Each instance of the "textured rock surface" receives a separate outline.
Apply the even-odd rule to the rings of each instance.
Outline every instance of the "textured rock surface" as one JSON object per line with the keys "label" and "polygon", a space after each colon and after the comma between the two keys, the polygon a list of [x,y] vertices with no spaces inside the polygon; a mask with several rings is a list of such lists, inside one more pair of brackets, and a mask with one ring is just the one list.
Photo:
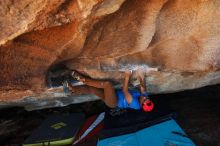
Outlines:
{"label": "textured rock surface", "polygon": [[220,82],[218,69],[220,69],[220,42],[220,19],[215,19],[220,17],[220,1],[166,1],[158,0],[156,1],[128,1],[122,6],[120,10],[111,15],[106,17],[95,26],[93,31],[88,38],[81,54],[78,58],[67,63],[70,68],[75,68],[80,69],[97,78],[103,77],[112,78],[117,78],[118,74],[114,72],[121,68],[128,66],[135,68],[142,65],[147,65],[150,67],[156,67],[160,70],[158,72],[150,73],[146,83],[149,83],[149,90],[153,92],[171,92],[186,89],[199,87]]}
{"label": "textured rock surface", "polygon": [[[0,1],[0,28],[2,31],[0,33],[0,98],[2,105],[9,105],[19,100],[25,102],[25,98],[40,99],[56,97],[56,92],[62,92],[61,89],[48,90],[46,83],[47,74],[51,67],[59,63],[63,63],[70,69],[77,69],[94,78],[118,80],[123,79],[119,71],[127,68],[140,69],[147,75],[146,79],[150,93],[164,93],[196,88],[208,85],[220,83],[220,13],[220,0],[197,0],[193,1],[189,0],[184,1],[178,0],[67,0],[58,0],[52,2],[48,0],[20,0],[16,1],[10,0],[8,1]],[[157,68],[159,71],[148,72],[147,68]]]}

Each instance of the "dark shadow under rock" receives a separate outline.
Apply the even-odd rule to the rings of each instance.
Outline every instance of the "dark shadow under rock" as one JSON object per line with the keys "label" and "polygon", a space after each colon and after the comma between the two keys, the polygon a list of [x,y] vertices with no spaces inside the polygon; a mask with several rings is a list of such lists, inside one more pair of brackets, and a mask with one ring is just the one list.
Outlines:
{"label": "dark shadow under rock", "polygon": [[[169,105],[174,110],[177,112],[177,121],[180,125],[198,146],[220,146],[220,134],[220,105],[219,107],[220,99],[220,85],[211,86],[202,88],[196,90],[192,90],[170,94],[166,94],[154,95],[152,97],[162,98],[168,101]],[[38,110],[28,112],[21,108],[17,108],[17,107],[5,109],[0,110],[0,137],[1,145],[18,141],[22,142],[25,138],[29,136],[34,129],[39,126],[44,119],[49,115],[54,114],[66,113],[77,112],[83,112],[88,116],[104,111],[106,107],[103,102],[99,101],[93,101],[80,104],[76,104],[63,107]]]}

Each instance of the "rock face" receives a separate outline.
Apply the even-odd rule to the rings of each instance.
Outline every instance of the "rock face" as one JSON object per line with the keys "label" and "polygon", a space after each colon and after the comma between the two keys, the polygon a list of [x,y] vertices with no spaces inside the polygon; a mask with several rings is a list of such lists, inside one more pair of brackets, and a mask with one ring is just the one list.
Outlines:
{"label": "rock face", "polygon": [[[70,69],[77,69],[94,78],[104,79],[121,80],[122,78],[120,71],[126,69],[140,69],[146,76],[146,81],[150,93],[164,93],[196,88],[208,85],[216,84],[220,83],[220,0],[187,0],[183,1],[179,0],[76,0],[59,0],[55,1],[43,0],[17,0],[0,1],[0,12],[1,16],[0,21],[0,63],[0,98],[2,105],[10,105],[17,101],[21,101],[25,103],[25,99],[42,99],[49,98],[51,101],[61,89],[55,89],[49,90],[46,84],[46,79],[51,67],[61,63]],[[157,69],[158,70],[149,72],[148,69]]]}

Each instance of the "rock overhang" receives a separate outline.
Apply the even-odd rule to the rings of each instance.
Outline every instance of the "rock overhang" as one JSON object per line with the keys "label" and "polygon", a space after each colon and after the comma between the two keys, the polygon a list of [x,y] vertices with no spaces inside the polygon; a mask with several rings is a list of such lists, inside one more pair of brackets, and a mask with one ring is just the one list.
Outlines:
{"label": "rock overhang", "polygon": [[[149,93],[166,93],[197,88],[208,85],[216,84],[220,83],[220,75],[219,71],[220,65],[220,32],[220,10],[220,2],[217,0],[212,1],[210,0],[205,1],[151,0],[144,1],[140,0],[119,0],[115,1],[105,0],[100,0],[86,1],[76,0],[65,2],[61,0],[50,4],[48,0],[41,4],[40,0],[34,2],[27,0],[21,3],[17,2],[13,3],[4,2],[1,6],[3,11],[0,11],[6,16],[1,18],[1,29],[3,30],[1,34],[0,58],[1,69],[0,74],[2,78],[0,82],[0,101],[9,105],[14,102],[20,101],[22,102],[29,98],[53,100],[58,93],[62,93],[62,89],[51,90],[47,87],[46,80],[50,67],[61,63],[71,70],[76,69],[82,71],[91,77],[98,79],[122,80],[120,74],[120,70],[133,67],[140,68],[144,66],[151,68],[157,68],[157,71],[149,72],[144,72],[146,76],[146,82],[149,88]],[[5,19],[9,16],[11,19]]]}

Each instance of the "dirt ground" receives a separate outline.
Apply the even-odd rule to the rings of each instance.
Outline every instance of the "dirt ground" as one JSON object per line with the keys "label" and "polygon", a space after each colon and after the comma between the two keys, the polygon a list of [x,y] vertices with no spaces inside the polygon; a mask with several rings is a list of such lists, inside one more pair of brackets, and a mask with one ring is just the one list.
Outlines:
{"label": "dirt ground", "polygon": [[[152,98],[156,96],[167,100],[173,110],[177,111],[177,121],[193,141],[199,146],[220,146],[220,89],[220,85],[216,85],[198,89],[175,93],[170,94],[156,95],[152,96]],[[0,110],[0,145],[3,146],[7,143],[18,143],[23,141],[27,137],[31,134],[32,130],[39,126],[42,121],[49,115],[53,113],[83,112],[88,116],[102,111],[105,109],[105,105],[100,101],[93,102],[75,105],[71,105],[64,107],[47,109],[28,112],[21,108],[15,107],[8,109],[4,109]]]}

